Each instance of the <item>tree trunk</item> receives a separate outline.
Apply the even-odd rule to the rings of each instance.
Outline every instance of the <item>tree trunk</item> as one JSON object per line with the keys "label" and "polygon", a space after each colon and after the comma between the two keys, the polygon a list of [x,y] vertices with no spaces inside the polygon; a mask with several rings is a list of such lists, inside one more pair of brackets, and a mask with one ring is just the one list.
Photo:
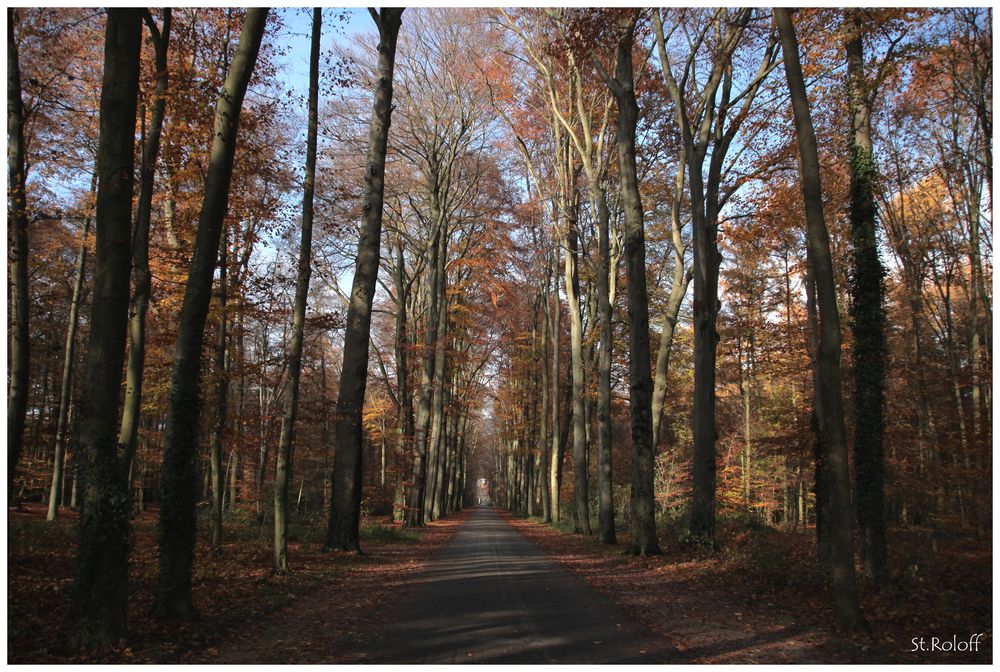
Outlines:
{"label": "tree trunk", "polygon": [[53,368],[51,365],[51,357],[44,357],[42,364],[42,368],[40,377],[42,387],[36,406],[38,410],[33,415],[35,416],[32,422],[31,438],[29,442],[30,448],[29,455],[36,460],[40,457],[40,446],[39,439],[42,428],[46,423],[46,415],[50,410],[49,396],[50,380],[49,370]]}
{"label": "tree trunk", "polygon": [[26,198],[26,164],[24,134],[25,110],[22,101],[18,49],[14,31],[17,18],[15,8],[8,8],[7,85],[9,206],[8,210],[9,232],[9,254],[8,259],[11,290],[11,323],[9,331],[10,353],[10,377],[7,416],[8,484],[8,499],[14,500],[14,476],[22,448],[29,392],[30,360],[29,354],[28,225]]}
{"label": "tree trunk", "polygon": [[[695,41],[689,43],[693,51],[678,82],[671,68],[659,13],[652,14],[662,73],[670,91],[686,154],[694,248],[693,279],[694,374],[692,487],[690,529],[692,538],[709,547],[715,547],[716,447],[716,350],[718,342],[717,320],[719,309],[718,286],[721,257],[717,241],[720,209],[733,188],[723,197],[722,192],[727,153],[736,134],[748,115],[761,84],[774,65],[776,54],[773,33],[769,35],[756,75],[739,94],[733,91],[733,56],[753,15],[753,9],[745,8],[731,13],[727,10],[716,11]],[[716,35],[706,73],[696,73],[703,60],[694,58],[709,35]],[[703,164],[711,145],[711,156],[707,172]]]}
{"label": "tree trunk", "polygon": [[800,154],[800,167],[808,233],[807,259],[814,269],[820,325],[820,337],[818,347],[819,386],[814,392],[818,400],[820,430],[825,439],[829,480],[831,561],[834,610],[838,626],[847,629],[859,627],[863,622],[858,600],[855,578],[850,503],[850,477],[848,467],[846,433],[841,386],[840,355],[841,339],[834,273],[827,230],[824,219],[817,147],[798,52],[798,45],[789,11],[784,8],[774,8],[774,15],[780,34],[786,74],[793,110]]}
{"label": "tree trunk", "polygon": [[374,96],[374,108],[369,133],[366,167],[366,195],[354,277],[346,324],[342,371],[337,405],[332,503],[325,547],[333,549],[360,551],[359,535],[362,469],[362,412],[367,380],[371,314],[379,265],[380,242],[383,207],[385,160],[389,127],[391,119],[392,83],[397,36],[403,10],[385,8],[380,13],[370,10],[379,30],[378,61],[379,78]]}
{"label": "tree trunk", "polygon": [[[321,425],[321,444],[323,448],[323,489],[322,512],[328,518],[332,504],[331,500],[332,492],[332,467],[329,454],[330,438],[330,430],[329,413],[324,413]],[[325,362],[326,358],[324,353],[320,359],[321,367],[321,408],[327,409],[331,406],[328,397],[328,390],[326,366]]]}
{"label": "tree trunk", "polygon": [[671,208],[671,232],[674,255],[674,263],[672,283],[664,316],[655,368],[652,402],[652,429],[654,451],[659,442],[661,424],[665,403],[669,362],[675,330],[681,305],[693,275],[685,269],[684,258],[684,247],[681,235],[681,210],[684,193],[684,179],[687,153],[685,149],[678,152],[673,198]]}
{"label": "tree trunk", "polygon": [[436,259],[437,269],[435,276],[437,280],[434,290],[437,296],[437,321],[434,342],[434,363],[431,401],[430,436],[427,451],[429,455],[423,506],[425,520],[435,520],[441,516],[439,494],[442,484],[442,470],[445,457],[443,453],[444,417],[444,381],[446,369],[447,305],[447,272],[446,268],[449,232],[442,211]]}
{"label": "tree trunk", "polygon": [[226,472],[228,495],[228,500],[225,504],[230,512],[235,511],[237,498],[237,486],[239,470],[239,455],[236,449],[230,451],[227,463],[227,468]]}
{"label": "tree trunk", "polygon": [[612,309],[610,294],[611,260],[610,249],[610,213],[608,209],[606,192],[597,180],[592,180],[590,187],[595,196],[597,211],[599,258],[599,267],[597,275],[597,298],[600,327],[600,341],[598,357],[598,398],[597,403],[598,463],[597,467],[599,504],[598,527],[598,539],[603,544],[616,544],[612,480],[611,375],[613,339],[612,330]]}
{"label": "tree trunk", "polygon": [[540,457],[540,477],[542,501],[542,514],[543,522],[548,523],[552,522],[552,503],[549,473],[550,473],[550,454],[551,444],[548,440],[549,422],[549,355],[548,351],[549,325],[548,287],[549,283],[548,268],[546,270],[545,289],[541,297],[544,303],[541,307],[542,319],[540,350],[541,394],[540,420],[538,434],[538,450]]}
{"label": "tree trunk", "polygon": [[583,374],[584,368],[582,322],[580,308],[580,291],[578,269],[578,237],[576,215],[570,212],[571,207],[567,206],[566,214],[568,231],[564,242],[566,247],[565,270],[565,281],[571,336],[572,405],[573,449],[574,529],[577,534],[591,535],[588,500],[588,470],[586,456],[586,431],[584,401],[585,390]]}
{"label": "tree trunk", "polygon": [[655,449],[652,436],[652,381],[650,371],[649,331],[643,212],[636,168],[636,128],[639,112],[635,96],[632,60],[632,46],[637,15],[633,13],[622,21],[616,52],[615,79],[608,78],[608,84],[618,103],[618,135],[617,144],[621,190],[625,220],[625,251],[627,267],[627,301],[629,321],[629,381],[632,451],[631,538],[628,552],[632,554],[651,555],[660,553],[655,526],[654,471]]}
{"label": "tree trunk", "polygon": [[423,292],[427,307],[423,329],[423,341],[421,371],[421,384],[417,404],[414,432],[413,452],[414,460],[411,487],[407,499],[406,525],[411,526],[420,526],[425,523],[424,496],[426,487],[428,454],[427,443],[430,426],[431,394],[434,366],[434,338],[437,328],[437,315],[438,307],[437,292],[433,289],[437,281],[437,236],[442,235],[443,224],[439,222],[428,248],[429,257],[428,268],[431,277]]}
{"label": "tree trunk", "polygon": [[151,292],[151,278],[149,266],[149,233],[156,164],[165,113],[168,78],[167,50],[169,42],[171,23],[171,9],[166,7],[163,11],[162,29],[158,29],[147,11],[145,17],[154,43],[157,78],[148,137],[142,151],[142,163],[140,171],[140,188],[132,240],[132,271],[134,287],[130,310],[128,359],[126,373],[126,392],[118,441],[122,464],[127,467],[134,457],[141,406],[145,351],[145,320]]}
{"label": "tree trunk", "polygon": [[317,146],[319,67],[322,17],[322,8],[313,9],[313,22],[311,44],[306,160],[303,193],[300,248],[297,282],[294,303],[291,341],[288,354],[288,373],[285,403],[278,449],[275,481],[274,548],[273,569],[278,575],[288,572],[288,542],[287,538],[288,492],[291,476],[292,456],[294,444],[294,428],[298,409],[304,327],[311,271],[312,228]]}
{"label": "tree trunk", "polygon": [[429,512],[425,505],[428,487],[433,472],[430,465],[431,447],[428,440],[430,431],[432,394],[436,356],[436,337],[438,329],[439,298],[440,294],[437,289],[440,279],[438,259],[440,251],[440,237],[447,235],[446,226],[439,209],[434,183],[428,187],[433,227],[433,232],[427,248],[427,270],[430,277],[424,289],[423,295],[427,308],[423,327],[424,333],[422,354],[421,383],[417,406],[414,433],[414,465],[411,490],[408,499],[407,525],[420,526],[429,520]]}
{"label": "tree trunk", "polygon": [[560,379],[559,375],[560,363],[560,331],[561,313],[558,292],[558,247],[556,247],[553,259],[552,275],[556,289],[552,302],[550,299],[547,285],[545,296],[547,310],[552,309],[552,318],[548,321],[551,326],[550,336],[552,343],[551,374],[551,442],[549,480],[551,516],[553,521],[558,522],[560,517],[561,462],[562,458],[560,439]]}
{"label": "tree trunk", "polygon": [[[690,534],[707,546],[715,546],[716,439],[715,410],[716,350],[719,338],[717,329],[719,264],[721,259],[717,242],[717,220],[707,214],[701,198],[692,198],[693,241],[694,249],[694,296],[693,311],[694,333],[694,392],[692,418],[693,423],[692,496]],[[700,162],[689,161],[688,172],[693,191],[704,193]]]}
{"label": "tree trunk", "polygon": [[[399,442],[398,453],[400,458],[409,454],[412,447],[414,428],[412,410],[412,395],[410,387],[408,358],[409,352],[408,319],[408,289],[404,280],[405,265],[402,236],[398,235],[396,242],[397,259],[394,274],[397,302],[395,344],[397,386]],[[397,488],[394,507],[394,520],[405,520],[405,496],[401,471],[405,461],[401,460],[396,474]]]}
{"label": "tree trunk", "polygon": [[830,541],[828,521],[830,505],[828,485],[829,481],[827,457],[827,449],[824,444],[824,437],[820,429],[819,418],[822,413],[821,408],[822,400],[817,391],[821,385],[821,376],[819,366],[819,355],[820,327],[816,299],[816,288],[815,273],[812,265],[807,263],[805,276],[806,309],[808,336],[807,344],[811,362],[811,376],[813,388],[813,407],[810,417],[810,429],[813,435],[815,515],[815,528],[820,565],[825,569],[830,568]]}
{"label": "tree trunk", "polygon": [[73,590],[70,637],[73,646],[91,648],[114,644],[126,634],[131,503],[118,458],[116,434],[129,298],[130,240],[135,134],[142,22],[142,9],[109,9],[106,26],[104,75],[101,94],[96,213],[96,245],[93,298],[83,394],[81,398],[79,444],[76,461],[81,483],[82,504],[79,525],[77,569]]}
{"label": "tree trunk", "polygon": [[195,615],[191,592],[191,578],[196,526],[195,456],[199,445],[201,354],[206,320],[212,293],[213,275],[218,260],[221,232],[228,207],[229,189],[233,168],[240,113],[244,97],[258,54],[268,9],[247,9],[237,50],[216,106],[213,138],[205,183],[205,193],[180,316],[167,414],[161,484],[161,508],[158,528],[159,544],[159,582],[155,607],[162,617],[189,618]]}
{"label": "tree trunk", "polygon": [[214,425],[210,443],[211,513],[212,527],[212,554],[220,554],[223,534],[222,521],[224,474],[222,466],[223,445],[226,423],[228,387],[228,370],[226,354],[227,336],[227,268],[228,246],[227,233],[224,227],[219,264],[219,329],[214,369],[215,397],[215,412]]}
{"label": "tree trunk", "polygon": [[[58,508],[62,503],[63,467],[71,397],[75,347],[80,305],[82,296],[87,254],[87,240],[91,223],[91,216],[85,218],[78,255],[66,338],[56,431],[52,480],[48,505],[47,520],[52,521],[58,518]],[[97,173],[95,172],[91,184],[91,191],[95,193],[97,186]]]}
{"label": "tree trunk", "polygon": [[852,132],[849,151],[850,187],[850,217],[853,260],[851,279],[851,309],[854,362],[854,460],[856,484],[856,502],[863,573],[877,590],[888,578],[884,492],[885,467],[884,460],[885,315],[883,305],[883,267],[879,257],[876,227],[876,209],[873,184],[877,171],[873,153],[870,127],[871,111],[869,100],[874,94],[864,70],[862,11],[848,8],[845,12],[846,48],[849,108]]}

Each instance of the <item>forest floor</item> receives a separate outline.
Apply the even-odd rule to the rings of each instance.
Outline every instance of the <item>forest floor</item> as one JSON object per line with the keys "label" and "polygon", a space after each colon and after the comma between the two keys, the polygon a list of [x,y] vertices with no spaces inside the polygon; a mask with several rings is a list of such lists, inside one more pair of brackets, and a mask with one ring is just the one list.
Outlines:
{"label": "forest floor", "polygon": [[649,664],[679,662],[681,658],[668,639],[659,638],[582,579],[567,570],[512,527],[497,509],[481,506],[474,509],[453,540],[432,559],[423,570],[411,576],[406,592],[386,603],[390,615],[375,639],[358,648],[348,662],[391,664]]}
{"label": "forest floor", "polygon": [[[988,663],[992,661],[992,555],[990,541],[940,538],[935,554],[924,548],[925,534],[900,532],[893,534],[891,560],[900,569],[880,592],[863,591],[861,602],[871,632],[847,636],[835,632],[825,580],[817,568],[814,543],[809,535],[758,527],[749,529],[732,524],[719,525],[720,553],[710,553],[677,543],[664,543],[662,556],[630,557],[622,554],[629,535],[618,533],[618,546],[601,546],[594,538],[571,534],[571,526],[551,527],[538,521],[506,514],[507,520],[526,537],[658,635],[670,641],[689,663]],[[978,633],[983,635],[977,651],[944,651]],[[919,638],[924,638],[924,651],[919,650]]]}
{"label": "forest floor", "polygon": [[[77,514],[67,510],[56,523],[47,523],[42,505],[25,504],[22,511],[8,510],[8,603],[7,663],[293,663],[328,660],[354,648],[368,636],[372,620],[379,618],[378,606],[454,534],[466,516],[460,513],[417,530],[402,529],[380,519],[364,520],[362,527],[363,554],[322,552],[322,524],[292,526],[290,537],[291,572],[285,576],[272,576],[270,528],[238,515],[226,520],[222,555],[210,554],[207,525],[200,523],[193,580],[194,599],[201,618],[185,625],[164,623],[150,615],[157,571],[155,510],[138,513],[133,523],[134,539],[130,563],[129,635],[126,641],[93,655],[70,650],[63,644],[75,564]],[[324,622],[305,621],[314,614],[317,603],[322,605]]]}
{"label": "forest floor", "polygon": [[[707,553],[662,537],[665,554],[646,559],[622,555],[628,534],[619,534],[619,545],[612,548],[537,520],[503,514],[505,520],[565,570],[585,581],[688,663],[899,663],[992,662],[992,542],[939,532],[932,540],[925,532],[895,531],[890,543],[893,578],[879,593],[863,589],[863,607],[871,634],[838,635],[833,628],[829,596],[810,535],[721,522],[719,528],[720,553]],[[271,574],[270,527],[236,515],[227,520],[223,554],[216,558],[209,553],[207,525],[200,524],[193,591],[201,619],[184,625],[161,623],[149,613],[156,577],[156,512],[136,514],[130,580],[128,640],[95,655],[67,650],[63,644],[75,559],[76,515],[69,511],[58,522],[46,524],[44,507],[27,504],[24,510],[8,512],[8,663],[274,663],[355,662],[397,618],[396,610],[414,588],[413,578],[444,564],[444,549],[473,509],[416,530],[403,529],[379,519],[366,520],[361,530],[365,555],[322,552],[322,524],[292,526],[291,573],[280,578]],[[977,633],[984,635],[977,652],[942,650]],[[923,637],[926,651],[913,650]]]}

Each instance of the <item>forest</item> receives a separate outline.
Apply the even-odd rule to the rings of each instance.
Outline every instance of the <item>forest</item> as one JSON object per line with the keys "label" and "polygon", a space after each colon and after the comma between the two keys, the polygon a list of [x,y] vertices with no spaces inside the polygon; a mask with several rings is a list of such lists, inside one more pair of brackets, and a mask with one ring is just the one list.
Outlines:
{"label": "forest", "polygon": [[[7,336],[8,662],[266,662],[267,657],[240,659],[234,633],[270,644],[298,638],[296,654],[272,662],[355,662],[379,626],[367,616],[413,588],[406,583],[494,514],[575,579],[621,607],[687,662],[989,662],[992,658],[992,14],[989,8],[315,8],[17,8],[7,8]],[[799,619],[819,643],[809,649],[692,645],[709,628],[671,631],[680,611],[759,624]],[[917,639],[953,643],[938,653]]]}

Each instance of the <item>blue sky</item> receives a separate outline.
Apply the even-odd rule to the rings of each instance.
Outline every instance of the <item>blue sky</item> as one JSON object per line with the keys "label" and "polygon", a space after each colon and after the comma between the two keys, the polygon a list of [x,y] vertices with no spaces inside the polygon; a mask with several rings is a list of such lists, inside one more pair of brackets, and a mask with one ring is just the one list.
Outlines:
{"label": "blue sky", "polygon": [[[288,45],[290,50],[285,58],[280,60],[284,66],[278,77],[290,88],[304,95],[308,88],[308,63],[312,22],[312,8],[281,7],[274,10],[283,19],[284,27],[280,34],[271,36],[271,39],[279,40]],[[323,13],[323,31],[322,48],[325,52],[336,42],[343,40],[356,33],[374,32],[374,23],[365,7],[347,8],[325,7]],[[348,19],[345,25],[335,18],[343,12],[348,12]]]}

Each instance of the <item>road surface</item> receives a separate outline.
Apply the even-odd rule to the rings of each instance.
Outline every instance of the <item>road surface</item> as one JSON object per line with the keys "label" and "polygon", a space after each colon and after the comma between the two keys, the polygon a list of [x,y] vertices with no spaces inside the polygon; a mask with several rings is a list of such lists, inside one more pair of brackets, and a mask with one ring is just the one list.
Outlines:
{"label": "road surface", "polygon": [[494,509],[479,506],[449,544],[418,576],[408,594],[394,607],[381,634],[373,640],[363,660],[370,663],[393,664],[452,663],[659,663],[678,658],[676,650],[663,642],[650,642],[643,627],[580,579],[568,573],[512,528]]}

